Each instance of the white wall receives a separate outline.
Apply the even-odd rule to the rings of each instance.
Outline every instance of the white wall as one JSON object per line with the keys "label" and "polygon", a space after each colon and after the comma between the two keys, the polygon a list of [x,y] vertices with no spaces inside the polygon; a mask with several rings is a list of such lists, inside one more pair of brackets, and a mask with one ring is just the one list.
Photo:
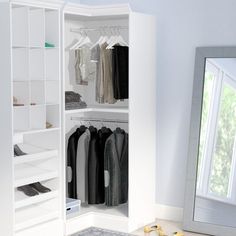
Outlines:
{"label": "white wall", "polygon": [[157,18],[158,33],[157,42],[157,55],[158,59],[157,66],[157,89],[158,95],[157,108],[158,112],[157,129],[158,138],[157,145],[157,186],[156,197],[157,203],[162,204],[179,207],[183,207],[187,157],[190,115],[194,64],[195,48],[199,46],[236,45],[236,26],[235,28],[236,16],[235,12],[236,6],[236,0],[151,0],[147,1],[143,0],[81,0],[81,3],[88,4],[100,4],[123,3],[130,2],[133,9],[137,11],[156,14]]}

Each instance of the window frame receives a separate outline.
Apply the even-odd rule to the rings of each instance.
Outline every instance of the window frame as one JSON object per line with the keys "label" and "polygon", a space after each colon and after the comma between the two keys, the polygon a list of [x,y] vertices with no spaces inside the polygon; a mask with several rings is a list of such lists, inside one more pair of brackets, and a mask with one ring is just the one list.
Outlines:
{"label": "window frame", "polygon": [[198,168],[200,168],[198,177],[199,179],[196,191],[196,195],[205,198],[230,204],[236,205],[236,188],[232,187],[236,185],[236,139],[236,133],[235,136],[234,145],[232,157],[231,167],[227,197],[220,196],[217,194],[211,193],[209,188],[210,184],[210,177],[212,168],[213,160],[213,155],[217,139],[217,128],[219,117],[221,96],[225,84],[231,86],[236,90],[236,79],[225,70],[210,59],[206,59],[205,66],[205,74],[207,70],[214,75],[214,79],[208,117],[207,120],[207,124],[205,142],[203,145],[203,153],[202,160]]}

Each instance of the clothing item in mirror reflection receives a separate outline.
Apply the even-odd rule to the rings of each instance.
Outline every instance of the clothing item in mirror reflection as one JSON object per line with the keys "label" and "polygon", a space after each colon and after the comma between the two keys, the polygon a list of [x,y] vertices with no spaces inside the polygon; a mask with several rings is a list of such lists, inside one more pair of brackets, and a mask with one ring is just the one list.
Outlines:
{"label": "clothing item in mirror reflection", "polygon": [[225,226],[236,227],[236,151],[236,58],[212,58],[206,60],[203,97],[202,106],[200,135],[198,157],[198,164],[196,190],[194,216],[194,221],[204,222],[212,224],[217,224]]}

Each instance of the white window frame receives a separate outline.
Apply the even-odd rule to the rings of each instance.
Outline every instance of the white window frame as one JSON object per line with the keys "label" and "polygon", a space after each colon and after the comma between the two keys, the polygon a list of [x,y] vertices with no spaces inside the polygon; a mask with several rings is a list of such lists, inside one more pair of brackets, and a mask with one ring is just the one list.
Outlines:
{"label": "white window frame", "polygon": [[197,188],[197,195],[205,198],[212,199],[223,202],[236,205],[236,188],[232,187],[236,185],[236,139],[236,134],[235,136],[234,147],[232,159],[230,177],[229,182],[228,197],[222,197],[213,193],[212,194],[209,190],[210,176],[212,167],[213,151],[214,153],[217,137],[217,127],[219,115],[221,94],[225,84],[229,85],[236,89],[236,79],[221,67],[217,65],[211,60],[207,59],[206,62],[206,71],[210,71],[214,75],[214,79],[212,97],[210,103],[209,113],[207,121],[207,128],[205,141],[204,145],[202,161],[200,167],[199,174],[198,179],[199,177]]}

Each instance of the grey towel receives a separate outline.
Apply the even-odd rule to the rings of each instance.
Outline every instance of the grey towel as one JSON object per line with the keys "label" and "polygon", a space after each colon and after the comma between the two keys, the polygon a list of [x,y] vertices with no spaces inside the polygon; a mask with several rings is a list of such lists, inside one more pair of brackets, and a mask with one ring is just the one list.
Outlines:
{"label": "grey towel", "polygon": [[80,102],[81,100],[81,95],[72,91],[66,91],[65,94],[65,101],[66,103],[73,102]]}
{"label": "grey towel", "polygon": [[81,102],[74,102],[66,103],[65,105],[65,109],[67,110],[80,109],[88,107],[86,106],[88,105],[84,102],[80,101]]}

